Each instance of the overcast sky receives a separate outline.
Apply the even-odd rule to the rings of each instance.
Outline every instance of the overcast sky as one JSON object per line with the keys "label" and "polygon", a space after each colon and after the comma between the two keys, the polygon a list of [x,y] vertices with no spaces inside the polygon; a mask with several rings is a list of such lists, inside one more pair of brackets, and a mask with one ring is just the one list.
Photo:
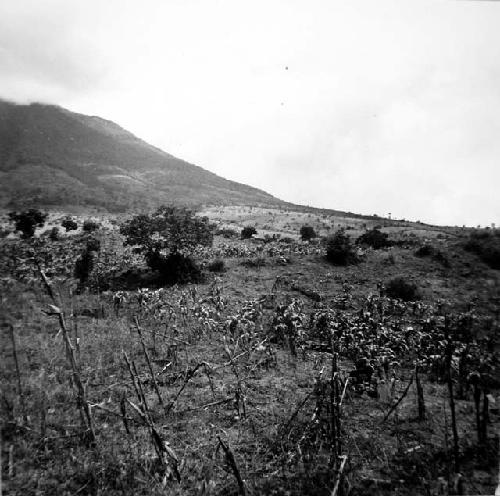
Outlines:
{"label": "overcast sky", "polygon": [[57,104],[78,112],[101,116],[115,121],[138,136],[168,152],[225,177],[256,186],[284,200],[315,206],[397,217],[450,225],[500,223],[500,2],[455,0],[300,0],[199,0],[126,1],[122,0],[0,0],[0,97],[20,102],[39,101]]}

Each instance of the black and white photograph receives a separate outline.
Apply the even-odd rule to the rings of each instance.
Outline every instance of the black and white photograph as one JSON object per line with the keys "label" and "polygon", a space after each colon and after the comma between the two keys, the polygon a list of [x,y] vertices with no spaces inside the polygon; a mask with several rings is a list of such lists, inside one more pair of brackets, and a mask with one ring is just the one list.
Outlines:
{"label": "black and white photograph", "polygon": [[500,0],[0,0],[0,496],[500,496]]}

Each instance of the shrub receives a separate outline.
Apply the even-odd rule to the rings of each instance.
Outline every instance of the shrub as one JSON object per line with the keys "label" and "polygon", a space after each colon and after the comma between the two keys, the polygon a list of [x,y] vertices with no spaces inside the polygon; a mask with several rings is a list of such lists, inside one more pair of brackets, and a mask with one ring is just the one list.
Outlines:
{"label": "shrub", "polygon": [[9,220],[15,224],[15,230],[21,232],[21,239],[28,239],[34,236],[36,227],[43,227],[48,216],[48,214],[35,209],[30,209],[21,213],[11,212],[8,214]]}
{"label": "shrub", "polygon": [[381,232],[378,228],[374,228],[367,231],[356,240],[356,243],[359,244],[370,246],[375,249],[379,249],[392,246],[392,242],[388,239],[388,234]]}
{"label": "shrub", "polygon": [[464,246],[466,250],[476,254],[480,257],[480,259],[493,269],[500,269],[500,232],[494,231],[492,232],[488,230],[480,230],[472,233]]}
{"label": "shrub", "polygon": [[349,236],[345,234],[345,229],[340,229],[333,235],[327,238],[326,247],[326,257],[328,261],[335,265],[345,265],[352,264],[357,262],[357,258],[352,246]]}
{"label": "shrub", "polygon": [[86,219],[83,224],[83,231],[88,232],[92,232],[97,230],[100,228],[100,224],[90,219]]}
{"label": "shrub", "polygon": [[71,217],[68,217],[64,218],[61,224],[61,228],[62,227],[68,232],[73,230],[77,230],[78,226],[77,222],[73,219]]}
{"label": "shrub", "polygon": [[208,265],[208,269],[210,272],[219,273],[225,272],[226,269],[224,260],[220,259],[217,259],[212,262]]}
{"label": "shrub", "polygon": [[252,236],[257,234],[255,227],[251,226],[247,226],[243,228],[241,232],[241,239],[248,239],[252,238]]}
{"label": "shrub", "polygon": [[95,238],[89,238],[85,248],[80,256],[76,261],[74,269],[74,276],[79,280],[81,285],[86,283],[95,265],[95,260],[98,252],[100,248],[100,241]]}
{"label": "shrub", "polygon": [[120,232],[126,237],[125,244],[135,246],[138,251],[144,253],[145,259],[149,267],[154,271],[158,272],[163,282],[167,284],[194,282],[201,282],[202,278],[201,270],[192,259],[190,255],[197,246],[211,246],[213,241],[213,228],[207,217],[196,217],[193,211],[182,207],[170,206],[163,206],[151,215],[142,214],[134,217],[123,224],[120,228]]}
{"label": "shrub", "polygon": [[425,257],[432,257],[432,259],[436,261],[445,267],[449,268],[451,265],[448,258],[446,254],[429,244],[425,244],[415,251],[415,256],[422,258]]}
{"label": "shrub", "polygon": [[390,297],[396,299],[400,299],[404,301],[414,301],[420,299],[420,296],[417,287],[414,283],[408,281],[403,277],[399,276],[392,279],[386,284],[386,294]]}
{"label": "shrub", "polygon": [[53,241],[56,241],[60,239],[60,235],[59,228],[55,226],[50,231],[49,235],[49,239]]}
{"label": "shrub", "polygon": [[415,253],[415,256],[420,257],[425,257],[434,255],[435,251],[433,246],[428,244],[424,244],[424,245],[418,248]]}
{"label": "shrub", "polygon": [[317,237],[317,235],[313,227],[305,225],[301,227],[300,232],[301,238],[303,241],[307,241]]}
{"label": "shrub", "polygon": [[238,233],[236,230],[228,228],[220,228],[222,229],[218,229],[215,233],[217,235],[224,236],[222,237],[230,239],[238,237]]}

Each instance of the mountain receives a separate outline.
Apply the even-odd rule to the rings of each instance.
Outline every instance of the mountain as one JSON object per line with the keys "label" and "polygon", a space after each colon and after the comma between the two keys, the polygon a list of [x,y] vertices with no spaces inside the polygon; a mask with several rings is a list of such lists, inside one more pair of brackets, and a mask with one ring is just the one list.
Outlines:
{"label": "mountain", "polygon": [[0,208],[20,208],[25,206],[62,207],[92,207],[114,211],[154,207],[168,202],[194,206],[204,204],[230,204],[276,206],[285,204],[261,190],[220,177],[204,169],[177,158],[143,141],[113,122],[97,117],[74,113],[57,106],[40,104],[21,105],[0,100]]}

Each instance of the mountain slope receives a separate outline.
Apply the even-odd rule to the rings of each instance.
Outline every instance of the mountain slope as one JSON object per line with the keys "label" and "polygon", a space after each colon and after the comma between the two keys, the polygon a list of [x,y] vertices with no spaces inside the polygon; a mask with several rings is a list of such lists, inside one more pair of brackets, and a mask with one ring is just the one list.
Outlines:
{"label": "mountain slope", "polygon": [[0,207],[14,208],[29,205],[62,207],[75,206],[105,208],[109,210],[120,210],[149,207],[171,202],[189,205],[212,204],[283,205],[281,201],[258,189],[222,178],[199,167],[179,159],[141,140],[111,121],[75,113],[56,106],[39,104],[21,105],[0,101]]}

